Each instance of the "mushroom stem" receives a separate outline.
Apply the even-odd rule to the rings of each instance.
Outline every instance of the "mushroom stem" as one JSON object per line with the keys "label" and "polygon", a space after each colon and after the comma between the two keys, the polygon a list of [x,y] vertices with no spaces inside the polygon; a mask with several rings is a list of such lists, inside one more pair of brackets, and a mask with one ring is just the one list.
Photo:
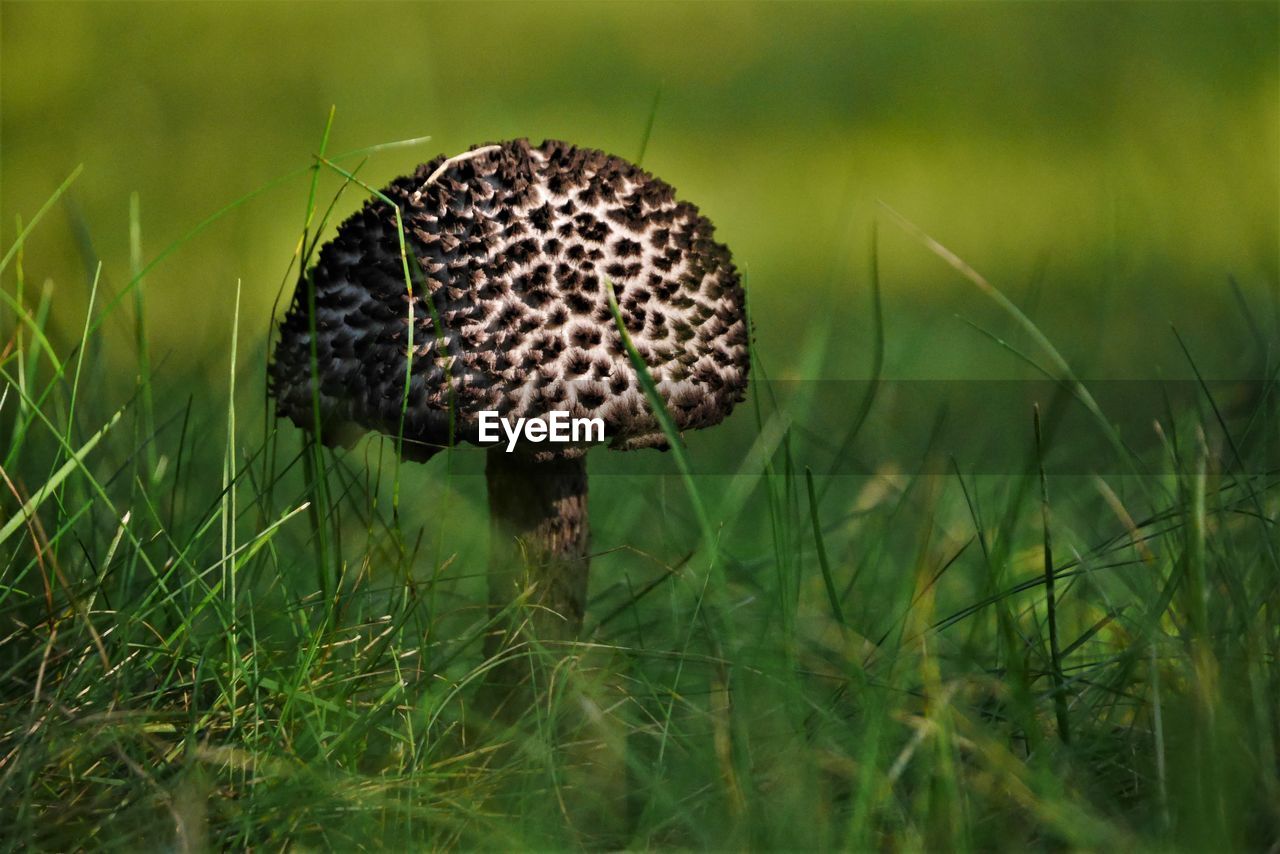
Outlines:
{"label": "mushroom stem", "polygon": [[[491,518],[491,545],[489,595],[491,613],[496,614],[532,588],[527,603],[528,630],[538,642],[575,639],[581,628],[587,591],[589,562],[588,486],[585,455],[574,458],[555,457],[545,461],[535,461],[532,456],[493,448],[488,451],[486,472]],[[486,641],[486,655],[494,655],[503,647],[503,636],[494,632]],[[525,621],[525,614],[516,612],[504,627],[513,630]]]}

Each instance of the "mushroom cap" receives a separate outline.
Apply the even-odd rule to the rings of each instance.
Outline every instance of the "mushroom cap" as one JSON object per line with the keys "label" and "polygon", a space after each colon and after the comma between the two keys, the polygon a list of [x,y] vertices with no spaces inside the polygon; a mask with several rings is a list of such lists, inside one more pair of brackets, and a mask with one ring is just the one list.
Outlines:
{"label": "mushroom cap", "polygon": [[[452,439],[479,444],[479,414],[490,409],[509,419],[536,418],[558,409],[575,418],[602,418],[611,448],[665,447],[666,437],[651,413],[607,302],[611,282],[625,325],[679,431],[715,425],[743,398],[749,367],[745,296],[728,249],[713,239],[714,227],[692,204],[676,200],[672,187],[624,159],[556,140],[535,147],[522,139],[473,149],[470,155],[436,158],[390,184],[382,193],[400,207],[414,296],[408,296],[394,208],[376,196],[343,223],[296,288],[270,367],[270,387],[279,413],[306,430],[314,427],[313,391],[318,391],[322,442],[347,444],[367,429],[405,437],[404,455],[424,459]],[[542,443],[538,454],[581,454],[585,447]],[[313,283],[315,310],[315,390],[308,290]]]}

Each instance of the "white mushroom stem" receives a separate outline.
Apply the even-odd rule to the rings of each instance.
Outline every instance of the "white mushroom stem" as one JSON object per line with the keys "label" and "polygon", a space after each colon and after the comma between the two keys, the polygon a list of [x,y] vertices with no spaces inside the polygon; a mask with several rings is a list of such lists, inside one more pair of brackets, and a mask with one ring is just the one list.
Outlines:
{"label": "white mushroom stem", "polygon": [[[585,456],[537,461],[530,456],[493,447],[488,451],[486,471],[491,520],[491,552],[489,578],[490,609],[496,615],[523,598],[524,605],[513,609],[486,643],[486,655],[492,655],[513,642],[574,640],[581,629],[588,585],[590,535],[587,506],[588,487]],[[510,671],[513,680],[528,669],[527,665]]]}

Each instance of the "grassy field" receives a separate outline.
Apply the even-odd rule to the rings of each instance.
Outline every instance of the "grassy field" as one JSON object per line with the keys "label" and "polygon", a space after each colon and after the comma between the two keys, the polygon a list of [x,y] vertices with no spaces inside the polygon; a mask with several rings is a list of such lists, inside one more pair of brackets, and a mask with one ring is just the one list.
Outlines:
{"label": "grassy field", "polygon": [[[0,845],[7,849],[555,848],[1273,850],[1280,846],[1280,215],[1275,7],[1265,4],[1094,7],[1084,4],[950,7],[700,5],[691,9],[581,6],[383,6],[343,42],[350,6],[228,5],[149,6],[5,4],[0,284]],[[264,382],[274,300],[289,298],[303,253],[366,195],[308,155],[320,152],[376,186],[440,150],[543,130],[644,160],[710,213],[744,269],[756,335],[750,395],[726,424],[688,440],[688,467],[670,454],[592,452],[592,591],[582,643],[506,651],[535,665],[541,699],[510,721],[484,714],[487,524],[482,453],[459,447],[423,466],[396,461],[393,441],[370,437],[348,451],[322,451],[272,413]],[[322,45],[362,57],[395,34],[432,47],[430,86],[414,90],[421,67],[397,52],[378,67],[403,89],[389,93],[337,72]],[[408,92],[423,97],[439,127],[390,108]],[[490,61],[467,64],[467,34],[493,32]],[[341,101],[327,145],[319,138],[330,100]],[[243,63],[201,64],[241,48]],[[156,43],[129,38],[144,23]]]}

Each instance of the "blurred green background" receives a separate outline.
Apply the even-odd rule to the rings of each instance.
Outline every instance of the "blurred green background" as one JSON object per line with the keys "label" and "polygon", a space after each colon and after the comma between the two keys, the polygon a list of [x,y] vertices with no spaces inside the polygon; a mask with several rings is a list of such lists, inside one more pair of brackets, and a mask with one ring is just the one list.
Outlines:
{"label": "blurred green background", "polygon": [[[28,277],[56,283],[55,327],[77,337],[93,267],[101,258],[107,295],[128,281],[128,196],[140,194],[144,259],[152,256],[230,200],[311,162],[330,105],[337,109],[330,152],[430,134],[431,142],[375,155],[360,175],[377,186],[435,154],[515,136],[564,138],[633,158],[639,154],[656,94],[662,91],[644,164],[704,209],[746,270],[762,355],[776,376],[863,377],[869,370],[867,270],[872,220],[880,219],[890,377],[1022,376],[1025,368],[953,316],[957,313],[999,333],[1011,332],[1008,320],[882,214],[883,201],[957,252],[1020,303],[1083,374],[1104,378],[1186,373],[1167,322],[1183,329],[1215,374],[1249,372],[1230,342],[1244,327],[1228,279],[1233,275],[1254,312],[1274,324],[1280,249],[1280,8],[1274,3],[635,4],[183,3],[6,3],[2,8],[0,211],[6,246],[18,215],[29,217],[78,163],[86,167],[70,194],[25,247]],[[168,370],[205,366],[222,378],[236,282],[242,281],[245,354],[262,352],[268,315],[300,232],[307,183],[300,177],[238,209],[154,270],[145,283],[153,358]],[[128,316],[116,314],[107,360],[132,366]],[[834,344],[820,363],[804,362],[797,344],[826,331]],[[357,191],[339,202],[339,219],[361,202]]]}

